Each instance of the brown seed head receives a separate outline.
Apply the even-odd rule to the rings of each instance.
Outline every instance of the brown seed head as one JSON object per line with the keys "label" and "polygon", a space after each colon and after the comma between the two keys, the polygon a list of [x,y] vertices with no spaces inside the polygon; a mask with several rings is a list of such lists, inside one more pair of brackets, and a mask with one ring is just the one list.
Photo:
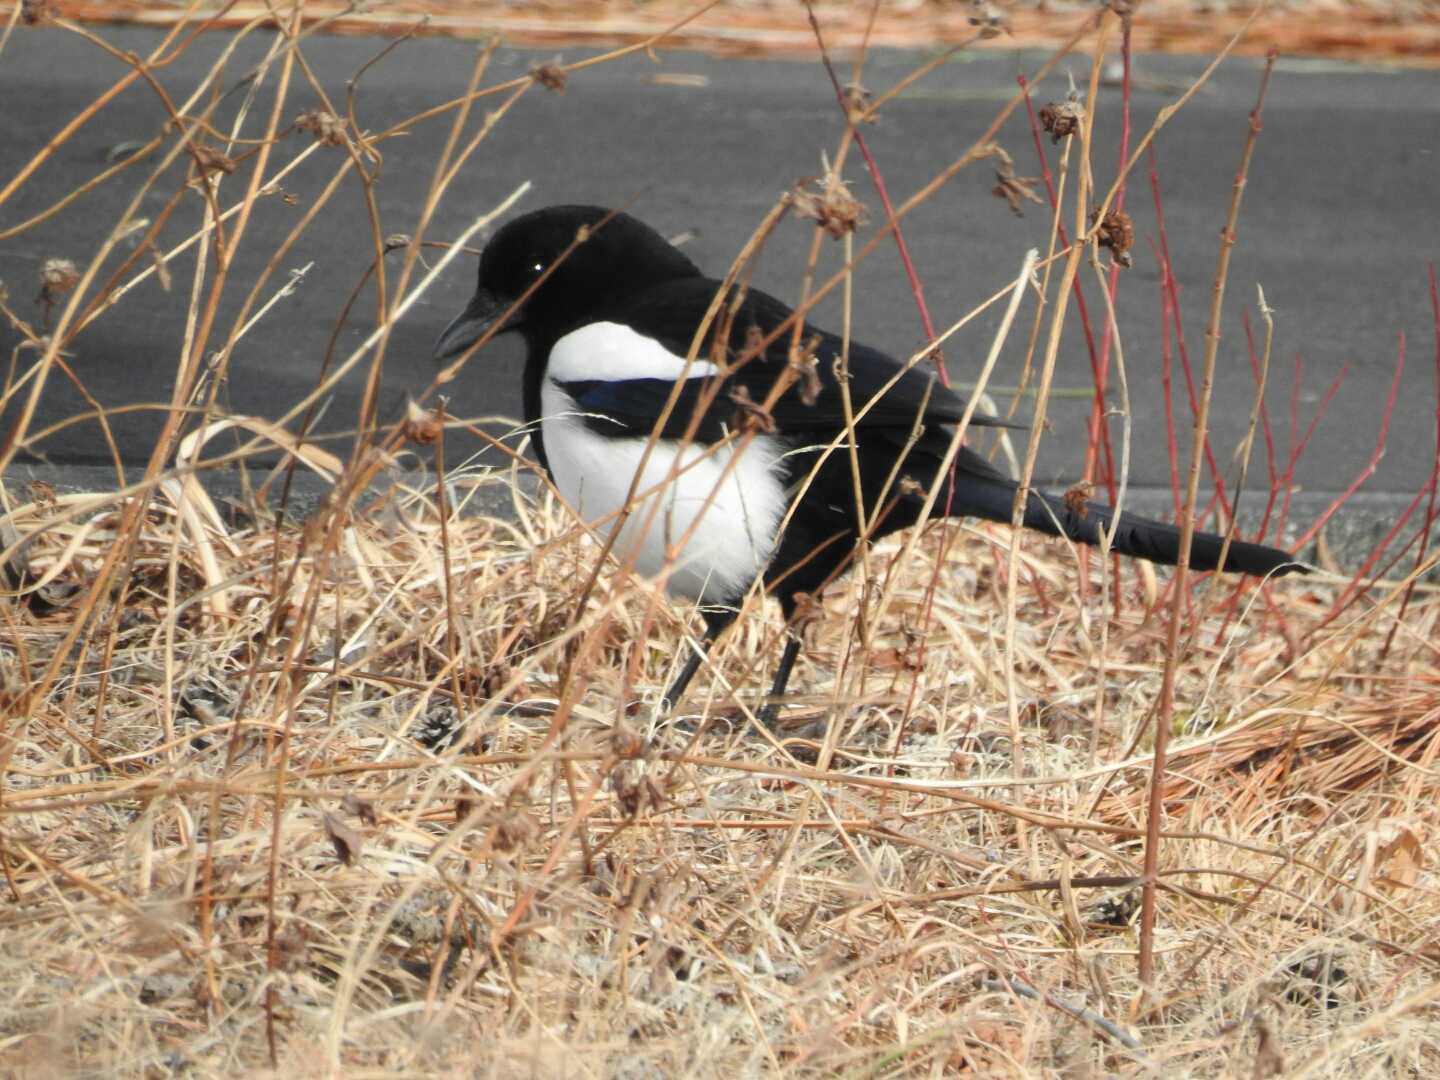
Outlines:
{"label": "brown seed head", "polygon": [[808,407],[813,407],[817,402],[822,390],[822,384],[818,372],[818,360],[816,352],[821,340],[817,334],[804,343],[797,355],[792,356],[789,362],[790,367],[797,372],[800,400]]}
{"label": "brown seed head", "polygon": [[1064,495],[1064,501],[1068,509],[1082,521],[1088,516],[1088,503],[1094,493],[1094,484],[1087,480],[1081,480],[1066,491]]}
{"label": "brown seed head", "polygon": [[736,429],[742,432],[754,432],[762,434],[770,434],[777,430],[774,419],[761,403],[753,400],[746,385],[740,384],[731,388],[728,397],[737,406],[732,418],[732,422]]}
{"label": "brown seed head", "polygon": [[1129,252],[1133,246],[1135,237],[1133,222],[1128,213],[1113,208],[1106,212],[1102,219],[1098,208],[1091,212],[1090,221],[1093,227],[1098,219],[1099,225],[1096,236],[1099,246],[1109,249],[1114,263],[1123,267],[1130,267],[1133,262]]}
{"label": "brown seed head", "polygon": [[801,182],[794,190],[792,200],[797,216],[816,220],[832,239],[839,239],[854,231],[868,219],[868,213],[863,205],[851,195],[845,183],[837,179],[832,183],[822,179]]}
{"label": "brown seed head", "polygon": [[866,115],[872,95],[870,91],[858,83],[851,83],[843,88],[843,100],[848,115],[852,123],[861,122],[872,124],[877,123],[878,117],[874,115]]}
{"label": "brown seed head", "polygon": [[564,93],[568,80],[568,75],[561,64],[561,59],[558,55],[553,61],[530,67],[530,75],[537,83],[554,92]]}
{"label": "brown seed head", "polygon": [[294,122],[299,129],[311,132],[321,144],[336,146],[344,146],[346,141],[345,128],[345,120],[325,110],[316,109],[301,113]]}
{"label": "brown seed head", "polygon": [[78,283],[80,276],[75,264],[71,260],[60,258],[47,259],[42,265],[40,272],[42,298],[53,301],[57,296],[70,292]]}
{"label": "brown seed head", "polygon": [[412,400],[407,403],[407,414],[402,426],[402,431],[406,439],[420,445],[430,445],[437,441],[443,432],[443,419],[439,410],[424,410]]}
{"label": "brown seed head", "polygon": [[997,145],[993,145],[989,148],[988,155],[997,159],[996,174],[997,184],[992,190],[992,194],[1005,200],[1015,216],[1023,216],[1023,201],[1027,200],[1038,204],[1043,202],[1033,189],[1032,185],[1037,182],[1037,178],[1016,175],[1011,157],[1003,148]]}
{"label": "brown seed head", "polygon": [[217,173],[231,174],[236,171],[237,163],[229,156],[211,146],[200,144],[193,146],[193,152],[197,166],[202,176],[208,176]]}
{"label": "brown seed head", "polygon": [[1051,135],[1053,144],[1079,132],[1085,109],[1078,101],[1067,100],[1063,102],[1049,102],[1039,110],[1039,120],[1044,130]]}

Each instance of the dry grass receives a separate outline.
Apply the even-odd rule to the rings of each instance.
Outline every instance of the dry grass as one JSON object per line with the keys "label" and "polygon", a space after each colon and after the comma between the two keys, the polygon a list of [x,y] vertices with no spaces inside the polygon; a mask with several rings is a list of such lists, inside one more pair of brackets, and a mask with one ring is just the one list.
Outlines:
{"label": "dry grass", "polygon": [[[548,497],[514,522],[457,515],[443,533],[432,501],[401,488],[350,524],[335,558],[305,557],[300,530],[208,528],[230,615],[205,616],[205,574],[179,516],[161,499],[142,527],[130,596],[111,652],[99,641],[11,733],[5,801],[4,1064],[8,1072],[167,1072],[184,1064],[216,1075],[263,1064],[268,1007],[284,1072],[328,1068],[576,1075],[1102,1072],[1165,1068],[1200,1077],[1248,1073],[1262,1027],[1292,1068],[1309,1061],[1315,1076],[1430,1075],[1440,1062],[1434,1007],[1440,909],[1433,878],[1439,705],[1434,595],[1410,607],[1400,648],[1379,664],[1388,606],[1311,637],[1326,590],[1280,588],[1184,666],[1164,845],[1158,941],[1163,1005],[1136,1017],[1133,911],[1148,755],[1128,749],[1160,687],[1164,626],[1127,573],[1125,611],[1110,617],[1107,677],[1096,680],[1098,602],[1080,603],[1065,552],[1027,554],[1014,669],[1024,691],[1016,778],[1007,718],[996,536],[970,530],[947,550],[919,664],[926,589],[940,545],[926,541],[898,584],[889,617],[856,633],[865,586],[848,578],[811,629],[790,737],[777,746],[748,727],[721,686],[756,686],[777,628],[757,611],[717,653],[718,671],[679,722],[651,727],[652,704],[683,650],[682,624],[642,588],[605,579],[570,641],[589,650],[584,688],[555,713],[573,593],[598,551]],[[77,580],[100,561],[116,513],[44,532],[30,552],[34,573],[62,561]],[[10,620],[10,700],[59,645],[72,616],[65,610]],[[314,608],[274,635],[266,581],[276,558],[316,584]],[[1091,1012],[1088,1020],[1005,990],[1007,977]],[[459,619],[458,664],[448,671],[446,552]],[[1334,987],[1291,968],[1332,962]],[[1092,1019],[1106,1017],[1136,1041],[1123,1047]],[[454,729],[454,744],[427,749],[422,733]],[[1099,693],[1109,721],[1092,728]],[[181,604],[166,599],[172,565]]]}
{"label": "dry grass", "polygon": [[[215,325],[224,270],[188,289],[200,341],[178,363],[173,415],[144,479],[120,494],[10,493],[6,506],[0,818],[0,1070],[9,1075],[314,1075],[942,1075],[1431,1076],[1440,1071],[1440,904],[1433,860],[1440,747],[1440,595],[1419,581],[1433,554],[1358,591],[1331,575],[1238,590],[1174,589],[1144,565],[1119,569],[995,529],[939,527],[879,544],[812,618],[785,725],[772,736],[751,720],[781,628],[754,602],[673,719],[654,708],[695,627],[649,584],[599,564],[600,543],[547,494],[529,500],[514,469],[407,478],[390,471],[407,445],[444,446],[443,413],[372,425],[349,463],[303,445],[305,401],[280,426],[247,420],[258,446],[288,449],[333,483],[333,494],[303,522],[259,502],[234,525],[195,481],[204,445],[226,422],[194,357],[240,331]],[[60,349],[96,302],[154,263],[102,277],[103,251],[57,299],[52,337],[10,318],[29,339],[15,398],[64,364]],[[1074,247],[1057,238],[1035,287],[1053,300],[1033,314],[1034,344],[1098,239],[1086,222],[1089,130],[1058,160],[1058,190],[1075,204]],[[234,245],[269,173],[262,152],[190,189],[223,214]],[[455,125],[434,193],[531,80],[517,81],[468,115],[469,96],[425,115]],[[396,253],[374,338],[335,369],[374,364],[387,327],[426,284],[411,279],[429,208]],[[1153,724],[1167,666],[1174,672],[1168,762],[1150,821]],[[1155,929],[1135,929],[1146,844],[1157,859]],[[368,141],[337,121],[337,175],[364,170]],[[483,486],[511,489],[517,514],[498,519],[470,509]],[[282,35],[258,84],[284,91],[294,70]],[[273,142],[288,113],[257,106],[253,125]],[[35,438],[23,410],[0,459]],[[169,132],[155,153],[192,153],[188,140]],[[1156,957],[1154,984],[1139,983],[1141,946]],[[986,159],[984,138],[952,168]]]}

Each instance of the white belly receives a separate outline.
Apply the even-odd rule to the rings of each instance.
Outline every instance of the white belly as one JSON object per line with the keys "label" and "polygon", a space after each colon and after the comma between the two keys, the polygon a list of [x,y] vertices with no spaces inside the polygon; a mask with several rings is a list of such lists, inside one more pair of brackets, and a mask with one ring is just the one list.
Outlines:
{"label": "white belly", "polygon": [[[649,577],[670,569],[666,584],[671,592],[703,602],[717,603],[736,599],[763,570],[773,553],[777,530],[787,504],[778,472],[779,447],[761,436],[740,449],[729,446],[716,449],[659,439],[652,449],[635,490],[638,496],[611,551],[622,563]],[[599,522],[623,508],[648,444],[645,438],[607,438],[589,429],[577,414],[575,402],[548,378],[542,389],[542,432],[549,466],[560,495],[588,522]],[[598,536],[609,537],[616,519],[598,525]]]}

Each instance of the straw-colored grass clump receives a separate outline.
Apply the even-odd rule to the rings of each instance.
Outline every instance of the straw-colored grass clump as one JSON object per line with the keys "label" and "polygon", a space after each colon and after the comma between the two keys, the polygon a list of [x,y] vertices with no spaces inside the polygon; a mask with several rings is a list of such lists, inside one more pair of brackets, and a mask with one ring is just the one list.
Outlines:
{"label": "straw-colored grass clump", "polygon": [[[1151,575],[1125,569],[1119,615],[1079,581],[1069,552],[1024,551],[1015,653],[1002,646],[1004,531],[932,528],[907,566],[882,547],[832,594],[809,628],[807,656],[780,743],[752,727],[723,684],[753,703],[779,627],[756,605],[674,721],[656,715],[654,699],[683,648],[684,617],[642,584],[605,572],[573,618],[598,550],[550,500],[522,504],[516,521],[455,512],[444,523],[430,498],[398,486],[350,519],[337,546],[306,544],[306,525],[226,524],[201,492],[155,501],[136,544],[124,610],[94,606],[63,677],[10,724],[5,752],[0,1060],[6,1073],[227,1074],[276,1059],[287,1074],[353,1069],[616,1076],[703,1074],[1091,1075],[1164,1069],[1191,1076],[1251,1075],[1268,1060],[1308,1075],[1430,1075],[1436,1067],[1435,761],[1440,707],[1433,594],[1418,594],[1383,660],[1393,603],[1319,625],[1327,590],[1301,582],[1214,603],[1183,666],[1161,864],[1157,1000],[1146,1006],[1136,986],[1134,912],[1148,765],[1144,725],[1163,666],[1163,610]],[[17,704],[72,629],[119,515],[114,509],[40,530],[25,551],[32,593],[7,605],[6,695]],[[56,508],[31,504],[10,516],[22,534]],[[455,478],[446,503],[463,507],[475,476]],[[1020,686],[1012,722],[1003,669],[1010,663]],[[890,583],[895,601],[878,618],[872,599]]]}

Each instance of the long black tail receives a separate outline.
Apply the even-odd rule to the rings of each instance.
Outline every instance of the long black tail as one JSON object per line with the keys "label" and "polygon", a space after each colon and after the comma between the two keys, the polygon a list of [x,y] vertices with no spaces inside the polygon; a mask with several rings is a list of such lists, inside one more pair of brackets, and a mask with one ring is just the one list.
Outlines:
{"label": "long black tail", "polygon": [[[956,482],[951,513],[1009,523],[1017,485],[983,459],[967,449],[962,451],[956,465]],[[1033,492],[1026,504],[1024,525],[1035,531],[1089,545],[1099,545],[1102,529],[1108,533],[1116,514],[1109,506],[1087,504],[1073,509],[1064,498]],[[1181,533],[1178,527],[1122,511],[1110,550],[1165,565],[1178,565]],[[1260,576],[1307,572],[1311,569],[1284,551],[1264,545],[1233,540],[1226,555],[1223,571]],[[1189,565],[1192,570],[1208,571],[1218,569],[1224,537],[1197,531],[1193,534]]]}

